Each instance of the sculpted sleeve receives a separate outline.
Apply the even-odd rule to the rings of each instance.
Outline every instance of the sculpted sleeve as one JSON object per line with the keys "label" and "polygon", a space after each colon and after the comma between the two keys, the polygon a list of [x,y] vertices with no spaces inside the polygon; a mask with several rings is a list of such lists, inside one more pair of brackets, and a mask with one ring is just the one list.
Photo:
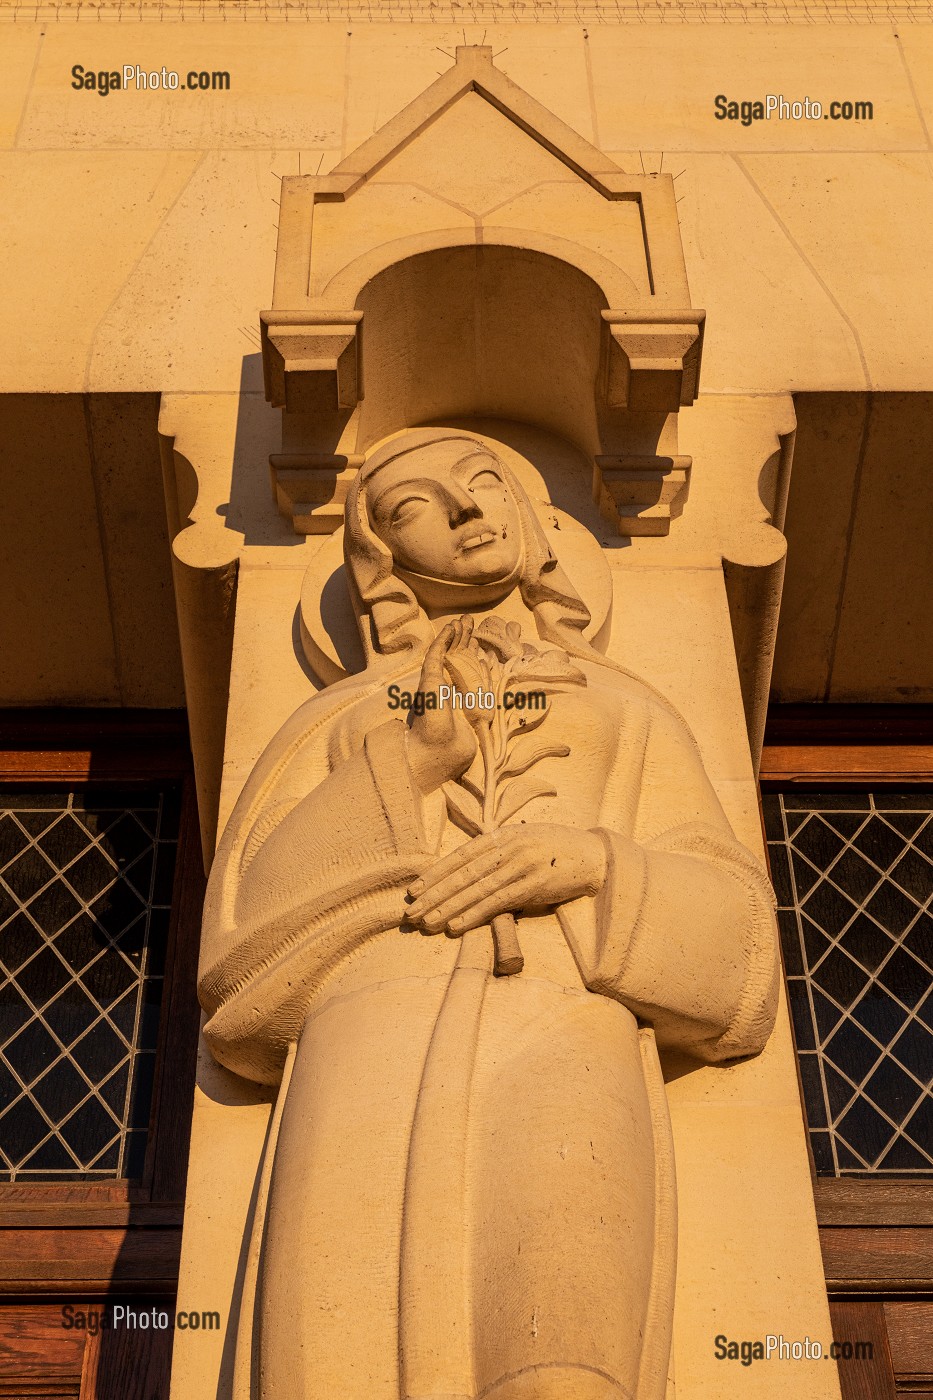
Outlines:
{"label": "sculpted sleeve", "polygon": [[277,1083],[288,1045],[300,1031],[310,1000],[339,962],[372,935],[397,926],[403,915],[405,886],[423,869],[427,853],[420,799],[411,782],[406,753],[406,727],[396,719],[369,733],[362,750],[336,763],[329,775],[281,816],[267,808],[243,842],[219,856],[211,876],[205,915],[205,948],[198,994],[209,1017],[204,1032],[215,1058],[237,1073],[260,1082]]}
{"label": "sculpted sleeve", "polygon": [[778,962],[773,893],[761,864],[735,838],[705,772],[695,742],[676,715],[656,709],[643,736],[639,803],[631,835],[612,828],[610,811],[599,831],[607,850],[607,878],[600,894],[567,931],[590,990],[618,999],[655,1030],[659,1044],[675,1045],[709,1062],[760,1052],[773,1027],[777,997]]}

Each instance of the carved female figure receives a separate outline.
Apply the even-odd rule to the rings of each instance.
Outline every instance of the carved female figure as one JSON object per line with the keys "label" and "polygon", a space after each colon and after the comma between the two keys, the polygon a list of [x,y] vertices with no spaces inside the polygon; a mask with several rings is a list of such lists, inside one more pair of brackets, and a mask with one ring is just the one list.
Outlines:
{"label": "carved female figure", "polygon": [[[368,666],[307,702],[283,728],[258,764],[225,831],[212,874],[205,920],[201,989],[212,1053],[236,1073],[273,1085],[290,1069],[275,1151],[258,1282],[255,1393],[265,1400],[651,1400],[664,1394],[673,1303],[676,1207],[669,1125],[656,1041],[712,1062],[760,1051],[774,1020],[776,958],[770,890],[760,867],[732,835],[685,725],[667,701],[586,643],[587,611],[554,558],[522,486],[482,441],[462,432],[423,429],[395,439],[368,458],[346,502],[345,561]],[[389,686],[428,696],[484,690],[495,709],[426,703],[405,720],[388,708]],[[518,709],[518,692],[539,695],[535,708]]]}

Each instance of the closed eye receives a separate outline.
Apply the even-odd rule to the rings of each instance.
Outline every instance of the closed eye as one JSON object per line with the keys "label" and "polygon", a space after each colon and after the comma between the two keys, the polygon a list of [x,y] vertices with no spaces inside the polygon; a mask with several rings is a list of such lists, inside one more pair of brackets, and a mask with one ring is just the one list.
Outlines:
{"label": "closed eye", "polygon": [[401,513],[409,506],[428,503],[425,496],[412,495],[402,499],[395,504],[392,510],[390,519],[391,523],[396,523]]}
{"label": "closed eye", "polygon": [[494,484],[498,485],[502,485],[502,479],[494,470],[486,468],[476,473],[470,480],[468,484],[468,489],[472,489],[479,485],[482,488],[488,488]]}

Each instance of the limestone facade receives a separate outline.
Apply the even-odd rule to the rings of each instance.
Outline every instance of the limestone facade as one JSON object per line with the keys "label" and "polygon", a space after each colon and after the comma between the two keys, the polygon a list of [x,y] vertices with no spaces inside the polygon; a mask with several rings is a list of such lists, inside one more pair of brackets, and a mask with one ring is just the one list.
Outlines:
{"label": "limestone facade", "polygon": [[[882,678],[867,672],[864,640],[891,616],[870,561],[876,543],[900,556],[891,592],[924,578],[931,334],[921,279],[933,199],[929,165],[933,39],[918,6],[799,28],[761,10],[762,23],[651,24],[652,10],[519,12],[459,17],[301,9],[298,23],[165,9],[159,21],[100,10],[100,25],[63,7],[3,10],[2,173],[12,219],[4,298],[4,403],[24,541],[59,567],[17,610],[13,635],[25,658],[4,681],[4,703],[177,704],[184,688],[194,746],[206,863],[270,741],[300,708],[365,661],[334,580],[341,571],[343,512],[366,457],[396,434],[428,424],[477,436],[523,479],[591,611],[602,651],[669,701],[696,739],[699,762],[740,846],[762,858],[755,775],[771,678],[784,698],[926,698],[933,683],[913,630],[890,629]],[[680,1045],[661,1047],[680,1212],[670,1360],[659,1391],[671,1400],[711,1400],[725,1393],[713,1337],[831,1336],[792,1045],[783,998],[772,1036],[739,1063],[701,1063]],[[249,1341],[261,1269],[257,1206],[269,1193],[279,1071],[262,1084],[217,1063],[201,1045],[179,1294],[226,1319],[221,1334],[176,1338],[172,1400],[288,1392],[257,1387]],[[228,93],[95,93],[70,88],[72,65],[108,73],[128,63],[231,74]],[[774,94],[872,101],[872,121],[718,121],[714,98]],[[741,1372],[747,1396],[836,1397],[835,1367],[781,1362]],[[150,600],[156,642],[119,605],[131,589]],[[787,528],[791,543],[788,627],[778,632]],[[801,494],[791,493],[795,433],[806,446]],[[167,508],[156,498],[158,447]],[[96,627],[76,645],[81,616]]]}

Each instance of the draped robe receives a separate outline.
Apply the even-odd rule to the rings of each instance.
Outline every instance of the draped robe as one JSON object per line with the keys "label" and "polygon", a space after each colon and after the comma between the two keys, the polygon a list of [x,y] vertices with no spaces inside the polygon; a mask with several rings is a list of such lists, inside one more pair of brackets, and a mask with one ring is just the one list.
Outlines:
{"label": "draped robe", "polygon": [[[572,749],[539,765],[555,795],[538,797],[512,820],[578,826],[598,833],[607,856],[601,892],[549,909],[525,909],[517,925],[526,965],[519,976],[494,978],[490,929],[430,937],[405,925],[405,888],[440,856],[468,839],[448,818],[443,793],[422,798],[408,768],[406,725],[386,709],[386,676],[363,676],[332,687],[297,711],[260,759],[225,832],[211,876],[204,927],[201,988],[211,1052],[232,1071],[262,1083],[277,1084],[290,1046],[297,1046],[275,1147],[257,1293],[257,1395],[267,1400],[649,1400],[664,1394],[673,1303],[676,1208],[670,1129],[655,1042],[712,1063],[760,1051],[774,1022],[777,965],[772,896],[762,868],[731,832],[688,730],[672,708],[641,682],[606,665],[585,661],[586,687],[549,685],[548,737]],[[387,677],[415,690],[418,670]]]}

